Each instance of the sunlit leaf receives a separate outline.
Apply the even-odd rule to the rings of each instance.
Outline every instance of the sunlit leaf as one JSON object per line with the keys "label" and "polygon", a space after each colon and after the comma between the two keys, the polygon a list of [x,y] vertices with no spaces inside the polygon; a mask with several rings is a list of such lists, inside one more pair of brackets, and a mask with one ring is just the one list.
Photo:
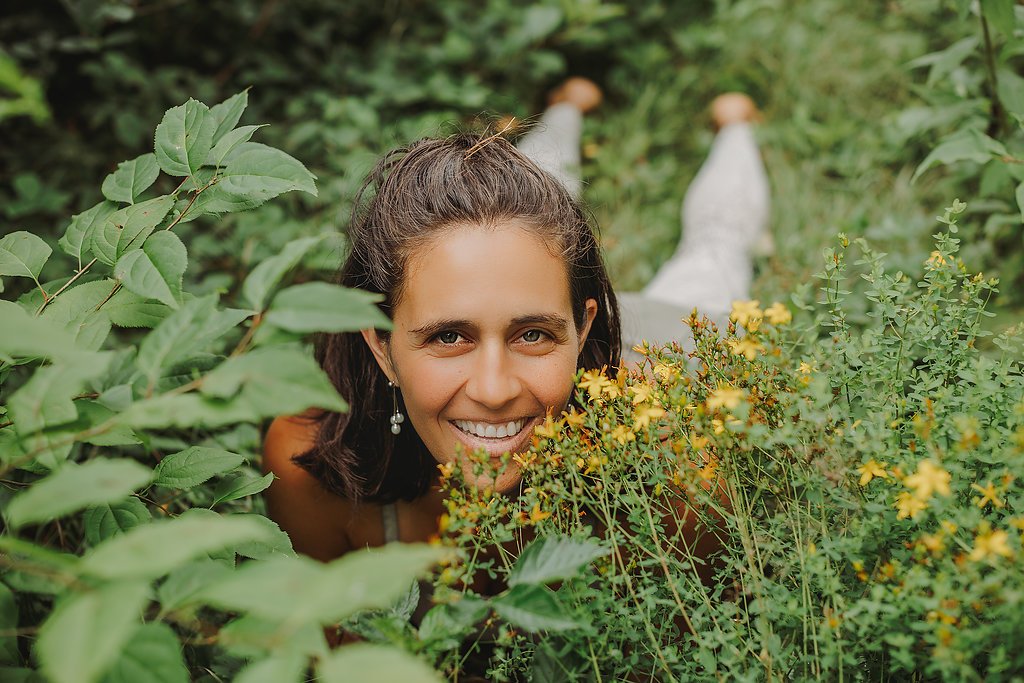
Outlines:
{"label": "sunlit leaf", "polygon": [[277,254],[259,263],[246,278],[242,286],[242,295],[246,302],[256,311],[262,311],[271,291],[275,288],[287,272],[297,265],[306,252],[321,241],[323,237],[304,237],[291,241]]}
{"label": "sunlit leaf", "polygon": [[193,446],[182,451],[164,457],[155,469],[154,484],[170,488],[189,489],[205,482],[214,476],[233,470],[245,462],[244,456],[219,449]]}
{"label": "sunlit leaf", "polygon": [[537,538],[529,544],[519,556],[508,577],[508,585],[513,586],[523,584],[540,585],[571,578],[577,575],[594,560],[607,554],[608,551],[595,542],[564,537]]}
{"label": "sunlit leaf", "polygon": [[109,200],[131,204],[135,203],[140,195],[154,183],[160,173],[155,154],[148,153],[131,160],[120,163],[115,171],[106,177],[102,185],[102,193]]}
{"label": "sunlit leaf", "polygon": [[114,269],[114,276],[122,282],[126,288],[139,295],[157,300],[173,308],[177,308],[181,295],[182,277],[188,263],[186,247],[176,235],[169,231],[161,231],[150,236],[139,250],[130,251],[119,259]]}
{"label": "sunlit leaf", "polygon": [[155,133],[155,148],[156,158],[162,170],[172,176],[191,176],[205,163],[211,148],[218,123],[206,105],[191,98],[186,103],[170,109],[165,114]]}
{"label": "sunlit leaf", "polygon": [[47,243],[35,234],[25,231],[15,231],[0,238],[0,276],[7,276],[24,277],[37,280],[39,273],[53,251]]}

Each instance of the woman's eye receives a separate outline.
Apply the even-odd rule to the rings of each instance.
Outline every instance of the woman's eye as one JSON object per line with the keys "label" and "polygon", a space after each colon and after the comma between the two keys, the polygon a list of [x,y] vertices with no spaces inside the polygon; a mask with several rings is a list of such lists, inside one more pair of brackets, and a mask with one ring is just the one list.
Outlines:
{"label": "woman's eye", "polygon": [[457,332],[453,331],[446,331],[438,334],[436,339],[443,344],[456,344],[459,340],[461,335]]}
{"label": "woman's eye", "polygon": [[530,343],[538,342],[542,340],[544,335],[540,330],[529,330],[522,335],[523,341]]}

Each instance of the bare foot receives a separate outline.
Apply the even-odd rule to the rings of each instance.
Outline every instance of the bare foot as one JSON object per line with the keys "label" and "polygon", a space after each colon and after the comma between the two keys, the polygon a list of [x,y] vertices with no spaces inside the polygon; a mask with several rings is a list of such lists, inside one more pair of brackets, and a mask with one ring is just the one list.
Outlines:
{"label": "bare foot", "polygon": [[756,105],[750,97],[743,93],[737,92],[729,92],[718,96],[712,101],[709,107],[712,119],[716,128],[720,129],[732,123],[745,122],[756,122],[761,120],[761,115]]}
{"label": "bare foot", "polygon": [[587,113],[595,108],[601,103],[603,96],[601,89],[591,80],[581,77],[570,77],[549,94],[548,104],[552,105],[565,102],[574,105],[583,113]]}

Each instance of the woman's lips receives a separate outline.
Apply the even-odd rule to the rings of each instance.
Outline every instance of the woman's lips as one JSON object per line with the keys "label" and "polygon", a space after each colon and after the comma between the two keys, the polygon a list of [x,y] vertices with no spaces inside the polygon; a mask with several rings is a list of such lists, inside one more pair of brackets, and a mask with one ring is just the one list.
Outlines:
{"label": "woman's lips", "polygon": [[[469,420],[452,420],[448,422],[459,441],[472,451],[479,450],[487,451],[493,458],[509,452],[517,452],[524,449],[529,443],[535,427],[541,419],[537,417],[528,417],[500,423],[484,422]],[[509,424],[516,430],[509,436]],[[496,435],[503,432],[507,435],[502,437]],[[481,436],[492,433],[496,436]]]}

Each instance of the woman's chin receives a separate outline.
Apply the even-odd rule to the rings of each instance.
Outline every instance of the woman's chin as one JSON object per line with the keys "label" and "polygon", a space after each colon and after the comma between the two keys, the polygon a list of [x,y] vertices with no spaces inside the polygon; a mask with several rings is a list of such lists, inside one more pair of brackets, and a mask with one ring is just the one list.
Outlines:
{"label": "woman's chin", "polygon": [[493,460],[489,463],[484,465],[485,471],[479,472],[480,465],[472,462],[463,461],[462,466],[463,479],[467,486],[482,490],[489,488],[500,494],[507,494],[518,490],[522,477],[522,473],[519,466],[513,462],[503,463],[499,460]]}

